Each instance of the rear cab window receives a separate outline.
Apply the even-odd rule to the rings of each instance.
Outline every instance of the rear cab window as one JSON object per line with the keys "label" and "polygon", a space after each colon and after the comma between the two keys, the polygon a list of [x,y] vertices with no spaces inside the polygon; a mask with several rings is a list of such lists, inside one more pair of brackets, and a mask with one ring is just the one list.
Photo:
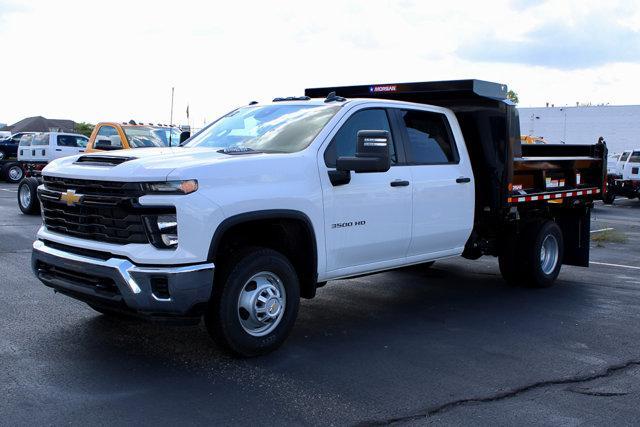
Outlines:
{"label": "rear cab window", "polygon": [[430,165],[447,164],[455,164],[459,162],[459,154],[447,118],[444,114],[420,110],[400,109],[399,114],[406,143],[407,159],[408,164]]}
{"label": "rear cab window", "polygon": [[634,151],[629,159],[629,162],[634,163],[640,163],[640,151]]}

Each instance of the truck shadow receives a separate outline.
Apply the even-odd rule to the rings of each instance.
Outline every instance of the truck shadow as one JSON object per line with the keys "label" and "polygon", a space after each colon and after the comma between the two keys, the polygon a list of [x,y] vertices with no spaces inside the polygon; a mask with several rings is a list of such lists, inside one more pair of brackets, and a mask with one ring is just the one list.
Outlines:
{"label": "truck shadow", "polygon": [[94,343],[89,347],[74,346],[74,351],[83,352],[94,361],[105,355],[104,350],[133,354],[153,363],[177,363],[181,366],[217,369],[220,361],[229,364],[265,366],[290,358],[314,360],[316,354],[330,348],[336,353],[343,352],[364,362],[371,353],[392,346],[399,348],[430,347],[438,340],[466,347],[469,337],[483,336],[490,341],[501,334],[548,328],[550,319],[581,316],[580,312],[588,310],[589,292],[572,282],[559,282],[555,288],[539,290],[508,287],[502,280],[495,265],[484,263],[472,270],[461,261],[447,261],[428,269],[417,266],[361,278],[331,282],[319,290],[315,300],[302,300],[298,319],[291,336],[280,350],[268,356],[246,360],[233,359],[217,348],[208,337],[203,325],[187,327],[110,319],[87,308],[87,320],[57,332],[59,342],[79,341]]}

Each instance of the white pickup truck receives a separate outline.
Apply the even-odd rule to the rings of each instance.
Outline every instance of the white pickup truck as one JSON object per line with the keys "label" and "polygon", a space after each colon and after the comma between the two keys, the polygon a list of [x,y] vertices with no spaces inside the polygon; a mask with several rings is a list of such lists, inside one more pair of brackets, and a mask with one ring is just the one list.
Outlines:
{"label": "white pickup truck", "polygon": [[43,170],[43,184],[38,190],[44,221],[33,247],[32,269],[43,283],[108,315],[134,315],[154,319],[198,322],[203,315],[208,330],[217,343],[238,355],[253,356],[274,350],[286,339],[296,319],[300,297],[311,298],[326,281],[366,274],[462,255],[473,260],[483,255],[499,256],[500,269],[509,283],[540,287],[552,285],[563,263],[588,267],[590,208],[601,191],[606,170],[606,145],[520,145],[517,110],[506,98],[506,86],[477,80],[459,81],[307,89],[305,97],[277,98],[271,103],[243,106],[225,115],[189,139],[183,147],[122,151],[74,156],[54,161]]}
{"label": "white pickup truck", "polygon": [[604,198],[604,203],[608,204],[612,204],[617,196],[630,198],[640,198],[640,148],[636,148],[638,149],[625,151],[618,155],[608,167],[607,186],[607,191]]}

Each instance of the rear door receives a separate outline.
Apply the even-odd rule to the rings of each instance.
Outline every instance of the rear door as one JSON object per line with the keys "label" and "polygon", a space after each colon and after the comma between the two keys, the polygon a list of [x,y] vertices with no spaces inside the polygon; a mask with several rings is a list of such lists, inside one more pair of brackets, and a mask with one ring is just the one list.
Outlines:
{"label": "rear door", "polygon": [[[407,253],[408,261],[416,261],[460,254],[472,230],[474,215],[474,185],[471,167],[464,143],[457,145],[456,141],[464,141],[458,127],[452,127],[449,122],[456,117],[442,109],[429,110],[407,108],[394,110],[401,128],[407,159],[407,168],[411,173],[411,186],[413,198],[413,221],[411,242]],[[454,135],[453,129],[456,129],[459,135]]]}
{"label": "rear door", "polygon": [[324,204],[327,265],[327,271],[330,276],[337,277],[385,268],[403,263],[410,240],[411,228],[411,189],[408,185],[411,171],[399,164],[397,145],[393,133],[390,147],[392,164],[390,171],[371,173],[351,173],[350,183],[338,185],[331,184],[328,174],[335,169],[336,158],[340,156],[353,156],[356,148],[357,132],[361,130],[392,130],[387,109],[358,106],[339,122],[334,134],[329,136],[329,142],[320,150],[318,158]]}
{"label": "rear door", "polygon": [[31,142],[30,156],[29,161],[36,162],[47,162],[51,154],[52,144],[50,144],[51,133],[46,132],[35,134]]}
{"label": "rear door", "polygon": [[58,158],[79,154],[85,150],[87,144],[88,138],[80,135],[66,134],[55,135],[55,148],[51,160]]}

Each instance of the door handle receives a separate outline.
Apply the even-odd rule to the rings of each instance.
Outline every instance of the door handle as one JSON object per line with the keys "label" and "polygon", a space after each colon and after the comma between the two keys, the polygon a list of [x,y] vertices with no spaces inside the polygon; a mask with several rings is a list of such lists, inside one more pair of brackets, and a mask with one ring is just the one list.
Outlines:
{"label": "door handle", "polygon": [[471,178],[469,177],[460,177],[456,179],[456,183],[467,183],[471,182]]}
{"label": "door handle", "polygon": [[403,180],[395,180],[390,183],[391,188],[392,187],[396,187],[409,186],[409,181]]}
{"label": "door handle", "polygon": [[58,148],[56,149],[54,150],[56,151],[62,151],[62,149]]}

